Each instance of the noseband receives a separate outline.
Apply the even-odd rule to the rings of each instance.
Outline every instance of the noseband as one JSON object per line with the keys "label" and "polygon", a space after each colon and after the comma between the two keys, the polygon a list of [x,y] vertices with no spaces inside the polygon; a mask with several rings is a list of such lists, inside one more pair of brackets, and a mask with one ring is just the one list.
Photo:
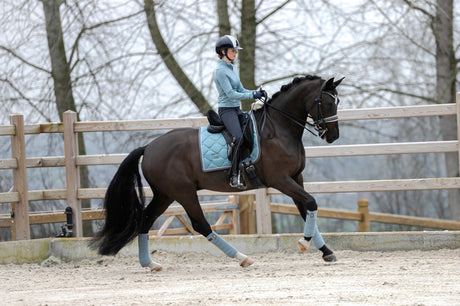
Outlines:
{"label": "noseband", "polygon": [[[308,111],[307,116],[307,120],[303,120],[296,117],[268,103],[265,103],[268,97],[264,97],[264,105],[269,107],[277,111],[287,118],[311,133],[312,134],[321,138],[326,134],[328,130],[326,124],[329,123],[338,122],[338,114],[332,116],[326,117],[323,116],[322,107],[322,99],[323,93],[335,99],[333,104],[338,105],[339,101],[338,96],[330,93],[323,91],[327,81],[324,81],[321,86],[320,90],[312,105]],[[317,115],[318,119],[316,121],[310,114],[310,110],[317,104]],[[316,133],[307,127],[307,125],[315,129]],[[313,122],[308,121],[309,118],[313,120]]]}

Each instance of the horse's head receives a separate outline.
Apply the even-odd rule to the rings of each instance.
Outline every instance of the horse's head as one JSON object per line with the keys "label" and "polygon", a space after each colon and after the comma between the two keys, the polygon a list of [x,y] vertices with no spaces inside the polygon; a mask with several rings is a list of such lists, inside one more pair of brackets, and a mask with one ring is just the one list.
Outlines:
{"label": "horse's head", "polygon": [[[279,116],[280,120],[286,120],[291,123],[287,126],[295,131],[291,135],[295,134],[300,138],[305,129],[316,135],[307,125],[314,128],[317,132],[318,136],[330,143],[339,138],[339,132],[337,111],[337,107],[339,102],[338,95],[336,88],[341,82],[343,78],[337,81],[332,78],[327,81],[318,76],[309,76],[303,77],[297,77],[290,83],[281,87],[281,90],[273,95],[272,99],[265,103],[265,107],[263,113],[265,116],[267,109],[273,109]],[[265,118],[261,121],[265,123]],[[262,128],[266,124],[262,123]]]}
{"label": "horse's head", "polygon": [[338,103],[339,103],[338,94],[336,88],[341,82],[343,78],[335,82],[333,77],[327,81],[322,81],[318,94],[308,112],[308,116],[313,120],[313,127],[317,130],[319,138],[320,137],[329,143],[335,142],[335,140],[339,138],[339,131],[337,111]]}

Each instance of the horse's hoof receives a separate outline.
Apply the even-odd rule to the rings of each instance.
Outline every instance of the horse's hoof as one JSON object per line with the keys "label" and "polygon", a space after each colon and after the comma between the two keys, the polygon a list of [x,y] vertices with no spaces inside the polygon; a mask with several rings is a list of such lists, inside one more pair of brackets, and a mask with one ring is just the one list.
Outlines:
{"label": "horse's hoof", "polygon": [[308,249],[311,243],[311,239],[310,241],[305,240],[307,239],[302,238],[300,240],[299,238],[298,245],[298,249],[303,253],[305,253]]}
{"label": "horse's hoof", "polygon": [[162,270],[162,266],[160,264],[153,262],[152,262],[146,267],[148,268],[152,271],[150,272],[158,272]]}
{"label": "horse's hoof", "polygon": [[240,266],[244,268],[248,267],[254,263],[254,262],[250,257],[246,257],[240,264]]}
{"label": "horse's hoof", "polygon": [[337,258],[333,252],[332,254],[326,255],[322,257],[324,261],[329,262],[336,262],[337,260]]}

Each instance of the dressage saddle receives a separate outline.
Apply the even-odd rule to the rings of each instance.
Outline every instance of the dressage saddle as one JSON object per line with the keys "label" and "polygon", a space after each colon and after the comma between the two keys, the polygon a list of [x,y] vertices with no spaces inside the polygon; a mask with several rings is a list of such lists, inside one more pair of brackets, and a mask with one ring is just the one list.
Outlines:
{"label": "dressage saddle", "polygon": [[[248,113],[244,113],[244,115],[239,117],[243,132],[243,143],[239,150],[241,155],[240,160],[244,160],[250,156],[254,146],[254,130],[251,118]],[[208,110],[207,115],[209,123],[207,130],[210,133],[222,133],[227,145],[227,156],[230,161],[232,161],[232,147],[233,137],[225,127],[224,124],[218,114],[213,110]],[[242,163],[242,167],[253,187],[258,188],[264,188],[265,186],[260,179],[256,169],[252,161]]]}
{"label": "dressage saddle", "polygon": [[[233,138],[229,131],[225,128],[224,124],[218,114],[213,110],[207,110],[207,116],[209,123],[206,130],[210,133],[221,133],[225,139],[227,144],[227,156],[230,161],[232,160],[232,146]],[[243,131],[243,143],[239,150],[241,155],[240,160],[242,160],[250,156],[254,146],[253,129],[250,116],[245,112],[244,115],[239,117],[240,125]]]}

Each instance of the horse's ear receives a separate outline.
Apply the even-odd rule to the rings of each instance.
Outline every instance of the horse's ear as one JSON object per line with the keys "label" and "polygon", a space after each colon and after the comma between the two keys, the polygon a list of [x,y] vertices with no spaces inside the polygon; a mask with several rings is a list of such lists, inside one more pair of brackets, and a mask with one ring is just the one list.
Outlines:
{"label": "horse's ear", "polygon": [[326,83],[325,87],[323,87],[327,90],[333,90],[335,89],[334,82],[334,78],[330,78]]}
{"label": "horse's ear", "polygon": [[334,81],[334,78],[330,78],[326,83],[325,88],[327,90],[334,90],[342,81],[345,77],[342,77],[340,80]]}
{"label": "horse's ear", "polygon": [[334,83],[334,88],[338,86],[342,81],[345,77],[343,77],[339,80],[334,82],[333,85]]}

